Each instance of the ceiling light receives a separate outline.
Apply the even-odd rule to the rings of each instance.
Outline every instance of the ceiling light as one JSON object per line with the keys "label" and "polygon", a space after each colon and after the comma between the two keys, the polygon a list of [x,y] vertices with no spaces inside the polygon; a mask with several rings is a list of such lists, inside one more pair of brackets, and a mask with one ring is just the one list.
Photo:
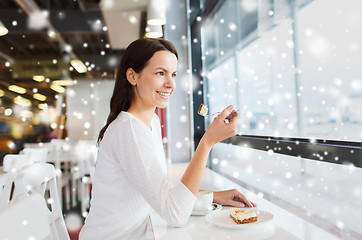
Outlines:
{"label": "ceiling light", "polygon": [[148,25],[146,28],[146,32],[145,36],[148,38],[159,38],[163,36],[162,27],[161,25]]}
{"label": "ceiling light", "polygon": [[4,91],[0,89],[0,97],[2,97],[6,94],[5,93]]}
{"label": "ceiling light", "polygon": [[77,59],[74,59],[70,61],[71,65],[75,68],[78,73],[85,73],[87,71],[87,67],[84,65],[82,61]]}
{"label": "ceiling light", "polygon": [[70,79],[68,80],[58,80],[52,81],[53,86],[54,85],[67,86],[69,86],[74,85],[74,81]]}
{"label": "ceiling light", "polygon": [[13,99],[14,103],[15,103],[22,106],[26,107],[31,106],[31,101],[25,98],[19,96],[15,98],[14,97],[14,101]]}
{"label": "ceiling light", "polygon": [[8,32],[8,30],[2,22],[0,20],[0,36],[6,35]]}
{"label": "ceiling light", "polygon": [[48,105],[46,103],[42,103],[38,105],[38,108],[44,110],[48,109]]}
{"label": "ceiling light", "polygon": [[35,93],[33,96],[33,98],[38,100],[41,101],[45,101],[46,100],[46,96],[43,95],[38,93]]}
{"label": "ceiling light", "polygon": [[54,30],[50,29],[49,29],[47,33],[50,38],[55,38],[56,36],[56,32]]}
{"label": "ceiling light", "polygon": [[[39,30],[45,27],[49,24],[48,16],[48,12],[47,11],[43,11],[36,9],[37,10],[33,9],[35,10],[33,11],[30,10],[28,21],[28,27],[32,29]],[[29,2],[28,4],[30,5]]]}
{"label": "ceiling light", "polygon": [[64,50],[69,53],[70,52],[72,51],[72,46],[70,44],[66,44],[64,47]]}
{"label": "ceiling light", "polygon": [[65,90],[65,88],[61,86],[52,84],[51,86],[50,84],[50,88],[55,91],[59,93],[63,93]]}
{"label": "ceiling light", "polygon": [[166,4],[164,0],[149,0],[147,12],[147,23],[150,25],[162,25],[166,24],[165,13],[165,4]]}
{"label": "ceiling light", "polygon": [[33,77],[33,81],[34,80],[38,82],[41,82],[45,80],[45,77],[42,75],[34,75]]}
{"label": "ceiling light", "polygon": [[4,110],[4,112],[5,116],[9,116],[13,113],[12,109],[8,108]]}
{"label": "ceiling light", "polygon": [[64,69],[63,68],[61,75],[59,79],[57,80],[52,81],[51,85],[65,86],[69,86],[74,84],[74,82],[72,78],[70,77],[68,72]]}
{"label": "ceiling light", "polygon": [[7,88],[10,90],[17,93],[22,94],[26,93],[26,89],[18,86],[16,85],[11,85]]}
{"label": "ceiling light", "polygon": [[33,112],[27,110],[23,110],[20,112],[20,116],[26,118],[30,119],[31,118],[33,117]]}

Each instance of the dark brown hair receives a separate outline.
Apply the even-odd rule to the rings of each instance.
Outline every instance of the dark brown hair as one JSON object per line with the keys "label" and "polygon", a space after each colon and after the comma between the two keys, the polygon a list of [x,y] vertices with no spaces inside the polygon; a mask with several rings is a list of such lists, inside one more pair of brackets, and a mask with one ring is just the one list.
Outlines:
{"label": "dark brown hair", "polygon": [[153,56],[155,52],[165,50],[169,51],[174,54],[175,54],[178,59],[178,55],[175,46],[170,42],[163,39],[159,39],[143,38],[135,41],[130,44],[122,55],[120,63],[115,81],[115,85],[110,103],[110,113],[107,119],[106,125],[102,128],[99,134],[98,139],[98,143],[101,141],[106,130],[112,121],[118,116],[121,111],[127,111],[131,104],[134,97],[133,87],[128,81],[126,77],[126,69],[132,68],[136,73],[140,73],[148,63],[149,59]]}

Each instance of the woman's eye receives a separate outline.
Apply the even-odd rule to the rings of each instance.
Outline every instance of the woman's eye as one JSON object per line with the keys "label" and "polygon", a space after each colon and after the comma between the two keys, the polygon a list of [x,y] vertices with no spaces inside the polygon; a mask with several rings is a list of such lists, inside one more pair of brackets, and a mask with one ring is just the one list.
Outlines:
{"label": "woman's eye", "polygon": [[178,74],[172,74],[172,77],[175,78],[176,78],[176,75]]}
{"label": "woman's eye", "polygon": [[157,74],[161,76],[165,75],[164,74],[163,72],[158,72]]}

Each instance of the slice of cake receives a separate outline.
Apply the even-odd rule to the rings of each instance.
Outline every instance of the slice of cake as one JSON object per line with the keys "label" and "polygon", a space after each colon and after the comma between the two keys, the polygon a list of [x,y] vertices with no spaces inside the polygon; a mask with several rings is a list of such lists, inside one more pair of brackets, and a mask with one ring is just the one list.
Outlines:
{"label": "slice of cake", "polygon": [[198,113],[203,116],[206,116],[208,112],[208,109],[205,105],[201,104],[198,110]]}
{"label": "slice of cake", "polygon": [[234,207],[230,208],[230,218],[233,219],[234,222],[238,224],[242,224],[256,222],[258,218],[255,212],[251,210],[247,210],[242,208],[237,208]]}

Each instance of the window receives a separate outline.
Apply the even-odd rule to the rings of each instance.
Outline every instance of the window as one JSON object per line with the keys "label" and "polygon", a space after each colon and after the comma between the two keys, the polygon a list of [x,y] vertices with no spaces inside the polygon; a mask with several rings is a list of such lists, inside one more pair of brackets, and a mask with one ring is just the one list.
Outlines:
{"label": "window", "polygon": [[[362,60],[359,43],[362,39],[359,28],[362,21],[357,13],[362,7],[354,4],[340,6],[338,1],[333,2],[322,0],[311,2],[296,12],[295,20],[289,17],[281,21],[270,18],[264,19],[265,23],[260,23],[260,18],[250,17],[256,12],[250,9],[253,5],[243,3],[249,1],[226,1],[215,14],[202,28],[204,72],[209,82],[215,82],[214,77],[229,78],[228,82],[234,81],[238,91],[230,93],[230,84],[222,84],[217,90],[225,93],[215,95],[209,94],[205,101],[210,105],[210,112],[216,112],[231,102],[228,98],[238,99],[237,106],[244,117],[240,131],[244,134],[356,141],[362,139],[362,109],[358,106],[362,105],[362,71],[359,65]],[[274,12],[270,9],[269,14],[277,13],[280,20],[277,2],[275,0]],[[326,8],[330,9],[334,7],[335,11],[327,11],[320,17],[321,10]],[[216,85],[209,83],[207,91],[211,93]],[[221,69],[221,65],[230,67],[227,71]],[[235,58],[233,65],[227,60]],[[281,12],[287,12],[283,4]],[[270,26],[265,32],[265,25]],[[217,106],[211,103],[219,102]],[[275,22],[279,24],[269,24]]]}
{"label": "window", "polygon": [[[242,0],[225,0],[201,16],[201,55],[202,69],[198,69],[203,83],[203,101],[209,108],[210,113],[218,112],[230,104],[240,111],[242,117],[238,129],[239,135],[227,141],[232,144],[219,143],[212,150],[209,167],[219,172],[263,197],[305,219],[337,237],[356,239],[362,238],[362,231],[357,223],[362,209],[362,188],[358,183],[362,181],[362,153],[361,149],[362,129],[362,69],[359,65],[362,61],[361,47],[362,37],[359,28],[362,24],[361,10],[362,4],[351,0],[341,2],[337,0],[301,0],[295,1],[273,0],[266,1]],[[206,118],[205,129],[213,119]],[[335,204],[343,201],[343,205]],[[191,32],[196,32],[194,26]]]}
{"label": "window", "polygon": [[[362,70],[360,66],[362,59],[361,48],[362,36],[360,32],[362,2],[348,1],[343,4],[338,1],[317,0],[313,2],[298,12],[297,19],[299,52],[297,54],[300,64],[300,73],[301,113],[301,120],[303,128],[302,137],[309,137],[358,141],[362,140],[362,110],[361,106],[362,102]],[[326,7],[331,10],[325,12]]]}
{"label": "window", "polygon": [[244,134],[255,135],[280,136],[298,136],[298,126],[296,96],[294,73],[293,54],[293,40],[289,31],[291,28],[291,21],[288,20],[277,26],[271,31],[266,33],[245,47],[237,51],[238,83],[238,94],[239,102],[238,106],[241,110],[242,120],[241,132]]}

